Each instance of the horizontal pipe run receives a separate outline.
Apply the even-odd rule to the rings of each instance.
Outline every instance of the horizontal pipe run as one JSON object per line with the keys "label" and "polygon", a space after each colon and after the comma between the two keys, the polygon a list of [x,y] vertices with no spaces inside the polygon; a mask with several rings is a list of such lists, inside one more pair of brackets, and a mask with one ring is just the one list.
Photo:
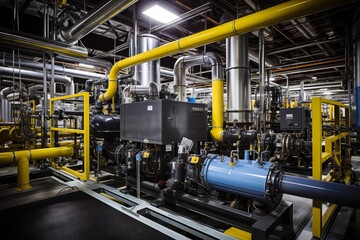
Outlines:
{"label": "horizontal pipe run", "polygon": [[[102,79],[106,77],[106,75],[92,72],[75,69],[68,68],[63,66],[55,65],[54,68],[55,73],[58,74],[66,75],[85,79]],[[19,64],[22,68],[26,68],[34,70],[35,69],[39,70],[43,70],[44,66],[44,64],[40,62],[34,62],[23,60],[16,59],[15,62],[19,62]],[[5,64],[9,66],[10,65],[12,64],[12,60],[8,59],[5,59]],[[47,70],[51,70],[51,64],[46,64],[46,66]]]}
{"label": "horizontal pipe run", "polygon": [[65,156],[69,156],[73,155],[73,149],[70,147],[59,147],[55,148],[48,148],[29,150],[18,151],[10,152],[6,152],[0,153],[0,165],[9,165],[17,163],[20,159],[24,157],[30,160],[30,161],[44,159],[49,158],[53,158]]}
{"label": "horizontal pipe run", "polygon": [[31,150],[27,150],[10,152],[6,152],[0,153],[0,165],[6,165],[17,164],[17,170],[18,174],[17,179],[17,185],[16,190],[21,191],[26,190],[31,188],[30,181],[29,172],[30,174],[29,167],[29,162],[48,158],[52,158],[66,156],[73,156],[73,148],[69,147],[58,147],[56,148],[47,148]]}
{"label": "horizontal pipe run", "polygon": [[[28,70],[14,68],[8,67],[4,67],[0,66],[0,74],[3,76],[14,77],[16,78],[21,76],[22,80],[26,79],[37,80],[42,81],[44,74],[41,72],[32,71]],[[74,85],[72,80],[70,77],[59,75],[55,75],[54,78],[55,82],[59,82],[65,84],[66,88],[66,94],[70,95],[74,93]],[[48,74],[48,78],[50,78],[50,74]]]}
{"label": "horizontal pipe run", "polygon": [[89,56],[88,55],[87,49],[76,46],[73,46],[61,43],[51,40],[32,35],[26,35],[20,32],[5,32],[0,30],[0,42],[6,44],[27,49],[31,49],[51,53],[55,53],[68,56],[85,58]]}
{"label": "horizontal pipe run", "polygon": [[360,187],[348,185],[337,183],[313,180],[308,178],[298,177],[294,176],[284,175],[281,180],[279,186],[279,191],[285,193],[302,197],[320,200],[345,206],[355,208],[360,208]]}

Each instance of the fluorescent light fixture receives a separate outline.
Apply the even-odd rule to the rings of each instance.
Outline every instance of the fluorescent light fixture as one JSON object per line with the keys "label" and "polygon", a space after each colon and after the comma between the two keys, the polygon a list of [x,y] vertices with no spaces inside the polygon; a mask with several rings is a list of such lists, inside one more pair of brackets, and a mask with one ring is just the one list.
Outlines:
{"label": "fluorescent light fixture", "polygon": [[144,11],[143,14],[144,14],[155,20],[165,24],[173,21],[179,18],[180,17],[171,12],[157,5],[154,5],[154,6]]}
{"label": "fluorescent light fixture", "polygon": [[79,63],[79,66],[86,68],[95,68],[93,67],[95,66],[86,64],[80,63]]}

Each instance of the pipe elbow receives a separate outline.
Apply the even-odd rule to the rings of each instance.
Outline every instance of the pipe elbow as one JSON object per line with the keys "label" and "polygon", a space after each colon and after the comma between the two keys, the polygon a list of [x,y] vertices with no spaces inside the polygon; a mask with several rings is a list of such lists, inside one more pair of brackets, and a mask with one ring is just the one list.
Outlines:
{"label": "pipe elbow", "polygon": [[111,100],[116,93],[117,89],[117,77],[120,70],[120,68],[115,64],[112,68],[109,74],[108,81],[108,87],[107,91],[99,96],[99,101],[102,102]]}
{"label": "pipe elbow", "polygon": [[221,128],[212,128],[210,132],[210,134],[213,140],[220,142],[222,142],[223,134],[223,129]]}

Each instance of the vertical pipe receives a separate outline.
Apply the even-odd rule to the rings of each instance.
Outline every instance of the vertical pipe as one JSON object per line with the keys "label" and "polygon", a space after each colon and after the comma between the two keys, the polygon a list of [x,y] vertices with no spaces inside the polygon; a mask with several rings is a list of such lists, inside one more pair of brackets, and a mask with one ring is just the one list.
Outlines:
{"label": "vertical pipe", "polygon": [[[47,78],[46,59],[46,55],[44,51],[43,54],[43,89],[44,93],[43,104],[42,103],[43,109],[42,120],[43,124],[42,135],[42,148],[46,148],[47,146],[47,109],[48,103],[47,98],[48,100],[47,85]],[[43,34],[44,38],[47,38],[48,34],[47,33],[47,23],[48,25],[47,18],[47,8],[45,5],[44,9],[43,30]]]}
{"label": "vertical pipe", "polygon": [[22,157],[17,163],[17,170],[18,174],[17,181],[17,185],[16,190],[21,191],[26,190],[31,188],[30,181],[29,172],[30,174],[29,167],[29,159],[25,158],[27,157]]}
{"label": "vertical pipe", "polygon": [[236,121],[242,123],[250,121],[251,99],[251,87],[249,75],[248,43],[248,34],[239,35],[226,39],[226,67],[227,89],[227,109],[231,110],[228,114],[230,123]]}
{"label": "vertical pipe", "polygon": [[[150,87],[150,82],[152,82],[156,83],[159,88],[160,84],[160,61],[159,59],[157,60],[150,61],[139,65],[135,67],[135,80],[141,81],[140,82],[142,86]],[[159,46],[159,38],[153,35],[149,34],[142,34],[137,37],[137,49],[138,53],[142,53],[150,50]]]}
{"label": "vertical pipe", "polygon": [[261,127],[261,121],[263,125],[262,133],[266,132],[265,103],[265,90],[264,92],[265,86],[265,63],[264,44],[264,36],[263,29],[260,29],[259,32],[259,75],[260,83],[259,81],[260,105],[260,112],[259,110],[260,116],[260,125]]}
{"label": "vertical pipe", "polygon": [[358,17],[357,20],[353,25],[352,31],[352,35],[354,54],[354,76],[355,90],[356,98],[355,96],[356,102],[356,111],[357,123],[357,127],[360,128],[360,25],[359,27],[360,21],[360,17],[359,19],[360,14],[357,14]]}

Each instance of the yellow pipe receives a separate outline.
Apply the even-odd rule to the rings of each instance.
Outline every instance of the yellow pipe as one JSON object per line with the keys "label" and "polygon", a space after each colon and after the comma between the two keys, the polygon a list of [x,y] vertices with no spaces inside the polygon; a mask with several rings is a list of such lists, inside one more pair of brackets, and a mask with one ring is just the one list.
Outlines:
{"label": "yellow pipe", "polygon": [[212,128],[210,132],[211,135],[213,139],[220,142],[222,141],[223,121],[223,115],[224,109],[223,111],[224,106],[223,103],[224,103],[223,99],[224,93],[224,84],[222,79],[217,79],[219,80],[212,80]]}
{"label": "yellow pipe", "polygon": [[33,160],[37,160],[49,158],[54,158],[64,156],[69,156],[73,155],[73,149],[70,147],[58,147],[54,148],[45,148],[32,150],[28,150],[9,152],[0,153],[0,164],[7,165],[13,164],[18,162],[21,158],[25,157],[31,161]]}
{"label": "yellow pipe", "polygon": [[30,174],[29,167],[29,159],[25,157],[22,157],[17,163],[17,172],[18,170],[17,185],[16,190],[20,191],[29,189],[31,188],[30,181],[29,172]]}
{"label": "yellow pipe", "polygon": [[17,181],[17,190],[25,190],[31,188],[29,178],[29,161],[34,161],[47,158],[52,158],[64,156],[73,156],[73,149],[70,147],[59,147],[57,148],[47,148],[31,150],[16,151],[12,152],[8,152],[0,153],[0,165],[8,165],[12,164],[17,163],[18,176]]}
{"label": "yellow pipe", "polygon": [[109,81],[107,91],[99,97],[99,101],[109,101],[115,94],[117,90],[117,78],[120,70],[146,62],[179,53],[185,50],[201,46],[225,39],[232,36],[246,33],[268,26],[273,25],[296,18],[328,9],[351,3],[353,0],[292,0],[258,12],[237,19],[209,29],[166,44],[143,53],[138,54],[115,63],[109,74],[108,81]]}

